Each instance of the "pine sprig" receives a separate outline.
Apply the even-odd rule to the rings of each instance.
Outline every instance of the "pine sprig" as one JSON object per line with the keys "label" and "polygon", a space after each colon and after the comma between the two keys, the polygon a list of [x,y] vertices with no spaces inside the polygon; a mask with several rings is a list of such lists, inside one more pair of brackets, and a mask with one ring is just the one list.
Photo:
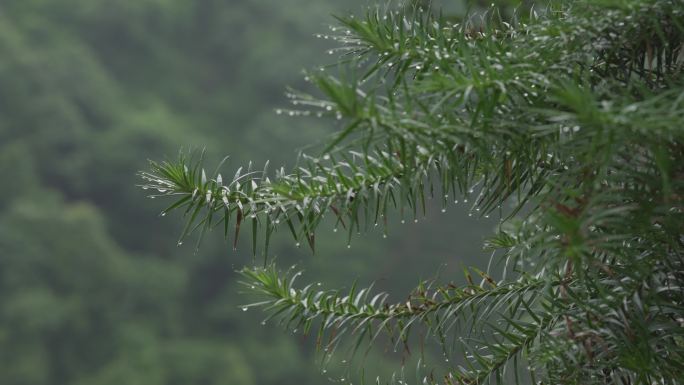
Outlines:
{"label": "pine sprig", "polygon": [[[341,54],[339,75],[314,70],[306,76],[319,93],[292,92],[293,115],[303,113],[332,117],[342,125],[316,157],[303,156],[293,170],[239,169],[230,180],[218,171],[208,175],[200,161],[183,154],[175,161],[151,164],[151,170],[140,174],[155,196],[175,199],[165,212],[183,211],[187,221],[181,239],[197,229],[200,241],[206,230],[220,225],[236,244],[242,223],[252,221],[252,244],[256,253],[258,234],[262,234],[266,259],[271,233],[285,223],[296,241],[315,247],[315,233],[326,213],[350,234],[386,222],[391,214],[416,217],[432,196],[442,201],[444,209],[452,199],[465,199],[478,188],[472,209],[486,216],[498,210],[502,218],[498,234],[485,245],[500,250],[505,270],[501,281],[482,273],[482,284],[475,285],[469,272],[467,287],[436,287],[423,283],[402,303],[388,304],[388,295],[354,287],[348,292],[322,291],[311,285],[300,289],[293,285],[295,278],[270,266],[242,271],[248,286],[265,299],[249,306],[261,306],[291,328],[308,332],[317,324],[319,345],[333,349],[347,335],[372,345],[381,332],[408,349],[413,328],[423,328],[448,356],[459,346],[465,352],[460,368],[447,368],[444,384],[518,383],[539,378],[544,383],[583,384],[681,384],[684,356],[684,305],[680,288],[684,285],[684,81],[684,6],[680,1],[630,0],[554,1],[547,8],[508,16],[494,7],[461,20],[448,19],[420,9],[370,10],[363,18],[341,17],[331,36],[340,46],[331,52]],[[431,375],[424,383],[439,381]]]}

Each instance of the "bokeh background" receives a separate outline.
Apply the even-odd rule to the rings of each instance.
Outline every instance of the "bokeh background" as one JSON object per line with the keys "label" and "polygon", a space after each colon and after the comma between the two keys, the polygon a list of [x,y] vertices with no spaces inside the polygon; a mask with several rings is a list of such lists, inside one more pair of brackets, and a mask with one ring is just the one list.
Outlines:
{"label": "bokeh background", "polygon": [[[301,70],[335,62],[326,52],[332,42],[313,35],[328,32],[332,14],[361,13],[366,0],[217,0],[185,1],[163,0],[0,0],[0,385],[117,385],[322,384],[343,377],[346,369],[333,366],[325,372],[317,365],[313,342],[273,324],[260,325],[266,314],[239,309],[248,299],[242,295],[235,270],[252,262],[249,242],[242,242],[236,253],[217,233],[209,236],[197,253],[191,241],[177,248],[181,219],[158,217],[166,202],[149,200],[137,186],[136,172],[146,168],[148,159],[174,158],[181,146],[206,149],[209,169],[226,155],[232,156],[225,173],[249,162],[293,166],[299,149],[328,137],[341,123],[324,119],[279,117],[273,109],[287,106],[286,86],[308,90]],[[361,286],[372,283],[401,301],[417,283],[441,270],[440,281],[458,281],[464,265],[486,266],[489,256],[481,248],[482,239],[495,227],[493,221],[468,216],[469,207],[459,203],[444,213],[435,205],[417,224],[392,222],[387,240],[378,231],[356,236],[348,250],[345,237],[323,226],[316,254],[297,248],[282,230],[271,249],[281,267],[295,264],[305,271],[303,281],[322,282],[324,288],[347,288],[356,280]],[[368,356],[367,363],[379,371],[395,369],[404,357],[387,353],[382,345]]]}

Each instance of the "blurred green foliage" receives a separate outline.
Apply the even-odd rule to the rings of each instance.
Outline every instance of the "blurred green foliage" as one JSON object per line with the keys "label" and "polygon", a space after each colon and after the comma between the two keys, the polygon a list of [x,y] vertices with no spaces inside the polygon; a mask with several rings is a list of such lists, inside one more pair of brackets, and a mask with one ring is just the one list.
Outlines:
{"label": "blurred green foliage", "polygon": [[[89,0],[5,0],[0,3],[0,341],[0,383],[8,385],[58,385],[320,384],[327,376],[314,369],[312,345],[260,324],[263,314],[242,313],[234,269],[251,262],[247,245],[233,254],[225,243],[209,243],[196,255],[192,246],[173,247],[179,228],[154,216],[163,209],[143,202],[134,172],[146,167],[146,158],[174,157],[180,145],[206,148],[209,157],[217,159],[229,153],[238,165],[249,159],[292,164],[298,147],[331,133],[334,122],[315,119],[283,119],[272,112],[275,107],[285,104],[284,86],[306,87],[299,70],[329,61],[325,54],[326,40],[313,38],[315,32],[325,32],[332,12],[358,11],[363,1],[339,2],[292,0],[285,1],[209,0],[190,2],[163,0],[127,1]],[[296,249],[287,237],[277,238],[272,251],[282,263],[300,263],[330,284],[349,286],[353,280],[377,281],[380,288],[402,295],[443,262],[446,279],[463,264],[481,265],[487,262],[477,245],[492,224],[468,219],[462,212],[439,215],[432,209],[429,226],[395,226],[388,241],[373,232],[347,251],[339,237],[321,238],[317,256]],[[379,351],[372,358],[382,371],[382,361],[402,359]]]}

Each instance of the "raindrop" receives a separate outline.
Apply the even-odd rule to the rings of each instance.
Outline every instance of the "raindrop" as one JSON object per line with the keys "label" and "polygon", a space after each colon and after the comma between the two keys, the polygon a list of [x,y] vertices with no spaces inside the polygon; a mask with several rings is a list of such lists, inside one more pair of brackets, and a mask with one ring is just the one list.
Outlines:
{"label": "raindrop", "polygon": [[242,307],[242,311],[245,312],[248,310],[248,307]]}
{"label": "raindrop", "polygon": [[294,245],[298,248],[299,248],[301,244],[298,242]]}
{"label": "raindrop", "polygon": [[339,229],[335,228],[334,227],[333,232],[338,232],[338,230]]}
{"label": "raindrop", "polygon": [[184,242],[180,241],[177,243],[177,246],[181,246],[183,243]]}
{"label": "raindrop", "polygon": [[351,247],[350,243],[349,245],[348,243],[347,248],[350,249]]}
{"label": "raindrop", "polygon": [[446,208],[442,208],[441,211],[443,213],[445,213],[447,211]]}

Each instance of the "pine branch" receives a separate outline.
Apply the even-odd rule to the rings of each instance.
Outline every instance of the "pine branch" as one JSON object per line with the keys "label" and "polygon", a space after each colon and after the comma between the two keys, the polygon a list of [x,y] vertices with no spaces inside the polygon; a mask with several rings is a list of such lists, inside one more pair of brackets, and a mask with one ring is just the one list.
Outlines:
{"label": "pine branch", "polygon": [[[208,176],[201,163],[182,154],[177,162],[151,163],[152,171],[141,173],[145,188],[160,192],[153,196],[177,199],[165,212],[184,210],[187,222],[181,238],[198,228],[201,234],[221,223],[227,237],[233,221],[236,243],[242,222],[252,220],[254,249],[259,229],[264,229],[265,257],[271,233],[283,221],[296,239],[315,245],[315,232],[325,213],[332,213],[349,233],[386,221],[392,211],[415,216],[435,194],[443,203],[479,189],[473,208],[484,216],[498,209],[506,219],[487,246],[502,249],[506,278],[500,284],[483,274],[483,284],[428,290],[423,284],[405,303],[387,304],[387,295],[353,287],[348,294],[292,286],[295,277],[281,276],[274,267],[244,270],[249,286],[266,297],[266,301],[246,306],[262,306],[288,325],[309,331],[318,322],[320,343],[335,347],[345,333],[357,335],[358,344],[368,335],[371,344],[384,329],[398,343],[408,344],[411,327],[421,325],[447,352],[446,334],[463,334],[468,366],[446,377],[445,383],[505,382],[507,369],[517,378],[521,359],[536,360],[530,376],[540,375],[546,383],[678,383],[684,349],[681,325],[684,315],[681,298],[684,213],[684,103],[683,83],[684,9],[679,1],[613,0],[589,2],[559,2],[528,17],[505,18],[494,10],[457,22],[433,15],[430,11],[368,12],[364,19],[340,18],[333,37],[342,45],[335,52],[343,53],[339,77],[318,70],[307,77],[323,96],[292,92],[292,103],[309,110],[290,110],[289,114],[313,114],[332,117],[342,125],[317,158],[302,156],[302,167],[275,173],[239,169],[230,182],[217,172]],[[484,349],[470,347],[465,340],[479,340]],[[501,205],[513,206],[506,214]]]}

